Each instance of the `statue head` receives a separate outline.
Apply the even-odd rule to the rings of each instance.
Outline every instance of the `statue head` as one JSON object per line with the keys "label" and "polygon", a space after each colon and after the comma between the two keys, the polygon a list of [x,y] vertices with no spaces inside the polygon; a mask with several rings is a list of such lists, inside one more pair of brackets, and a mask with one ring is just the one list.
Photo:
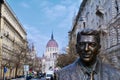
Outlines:
{"label": "statue head", "polygon": [[80,33],[79,31],[77,35],[76,50],[79,55],[81,60],[86,63],[90,63],[96,60],[96,58],[99,53],[100,47],[101,49],[100,40],[100,32],[96,30],[92,29],[86,29],[82,30]]}

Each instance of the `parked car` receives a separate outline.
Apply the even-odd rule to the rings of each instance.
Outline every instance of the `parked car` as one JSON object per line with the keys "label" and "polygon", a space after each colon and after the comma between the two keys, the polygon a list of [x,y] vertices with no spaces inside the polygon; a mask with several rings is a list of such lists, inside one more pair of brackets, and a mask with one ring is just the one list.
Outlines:
{"label": "parked car", "polygon": [[52,80],[54,75],[54,72],[52,71],[47,71],[46,74],[45,78],[47,79],[45,80]]}
{"label": "parked car", "polygon": [[46,80],[52,80],[50,79],[54,76],[51,74],[46,74]]}

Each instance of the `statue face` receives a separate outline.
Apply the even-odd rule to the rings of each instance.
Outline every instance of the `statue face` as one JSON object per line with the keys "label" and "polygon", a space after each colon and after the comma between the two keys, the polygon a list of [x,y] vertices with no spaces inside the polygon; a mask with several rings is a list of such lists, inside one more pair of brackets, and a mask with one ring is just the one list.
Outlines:
{"label": "statue face", "polygon": [[96,57],[97,53],[98,55],[98,50],[100,49],[99,45],[100,46],[98,42],[97,44],[97,40],[94,35],[81,35],[81,37],[77,45],[77,49],[80,49],[78,51],[80,52],[78,53],[81,59],[85,62],[89,62],[93,61]]}

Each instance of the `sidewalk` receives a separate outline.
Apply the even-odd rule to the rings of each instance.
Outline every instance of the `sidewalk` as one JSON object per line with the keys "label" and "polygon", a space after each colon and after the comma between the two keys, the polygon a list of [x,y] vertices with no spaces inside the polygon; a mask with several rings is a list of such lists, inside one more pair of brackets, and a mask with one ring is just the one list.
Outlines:
{"label": "sidewalk", "polygon": [[13,80],[25,80],[25,78],[17,78],[15,79],[10,79]]}

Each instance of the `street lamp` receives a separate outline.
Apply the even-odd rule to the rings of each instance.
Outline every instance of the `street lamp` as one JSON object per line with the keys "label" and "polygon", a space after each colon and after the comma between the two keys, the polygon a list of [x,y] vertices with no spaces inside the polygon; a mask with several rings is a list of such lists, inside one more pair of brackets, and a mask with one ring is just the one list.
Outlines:
{"label": "street lamp", "polygon": [[42,72],[45,73],[45,59],[43,57],[42,62]]}
{"label": "street lamp", "polygon": [[80,16],[79,21],[83,23],[83,28],[87,27],[86,26],[85,23],[86,25],[86,21],[85,17],[81,17]]}

